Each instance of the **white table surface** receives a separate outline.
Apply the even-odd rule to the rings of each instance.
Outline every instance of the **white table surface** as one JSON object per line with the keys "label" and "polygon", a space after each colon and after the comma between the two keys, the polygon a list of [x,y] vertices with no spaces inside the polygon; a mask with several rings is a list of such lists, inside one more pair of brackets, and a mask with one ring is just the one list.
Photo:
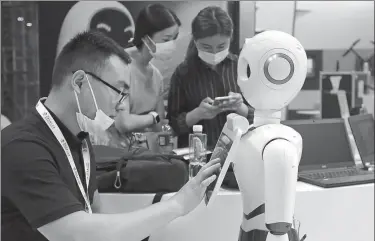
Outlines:
{"label": "white table surface", "polygon": [[[307,234],[306,241],[374,241],[374,184],[370,184],[335,188],[325,189],[300,182],[298,181],[295,210],[295,217],[301,222],[300,231],[301,236]],[[233,190],[221,190],[212,207],[207,209],[203,203],[192,212],[186,216],[176,219],[165,227],[151,235],[150,241],[237,241],[242,215],[242,206],[240,192]],[[151,204],[154,194],[100,194],[104,213],[113,213],[128,212],[143,208]],[[172,194],[167,194],[162,200],[168,199]]]}

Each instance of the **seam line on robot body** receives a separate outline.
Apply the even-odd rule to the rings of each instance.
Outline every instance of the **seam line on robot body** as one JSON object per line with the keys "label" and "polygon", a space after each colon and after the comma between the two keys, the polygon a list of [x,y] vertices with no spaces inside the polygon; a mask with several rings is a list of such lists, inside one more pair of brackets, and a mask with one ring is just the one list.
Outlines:
{"label": "seam line on robot body", "polygon": [[251,125],[248,129],[242,136],[244,136],[250,132],[256,129],[257,128]]}
{"label": "seam line on robot body", "polygon": [[244,218],[247,220],[249,220],[255,217],[264,213],[265,211],[265,205],[264,203],[262,204],[248,214],[244,214]]}
{"label": "seam line on robot body", "polygon": [[265,221],[265,215],[263,212],[263,214],[256,216],[253,218],[249,220],[247,220],[244,216],[241,224],[241,228],[246,232],[250,232],[252,230],[258,230],[269,231],[266,226]]}
{"label": "seam line on robot body", "polygon": [[264,146],[262,152],[262,158],[263,160],[264,152],[265,148],[272,142],[276,140],[284,140],[289,142],[291,141],[285,138],[279,137],[276,138],[274,138],[267,142]]}

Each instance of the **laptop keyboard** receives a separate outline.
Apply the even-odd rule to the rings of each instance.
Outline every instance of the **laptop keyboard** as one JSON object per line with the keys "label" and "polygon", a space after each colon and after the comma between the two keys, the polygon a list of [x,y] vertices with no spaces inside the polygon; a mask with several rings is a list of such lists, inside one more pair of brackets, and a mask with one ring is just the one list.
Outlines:
{"label": "laptop keyboard", "polygon": [[300,176],[303,176],[307,178],[315,180],[324,179],[328,179],[344,177],[353,176],[367,175],[371,174],[367,171],[362,170],[358,169],[344,169],[346,170],[341,170],[329,171],[313,173],[306,173]]}

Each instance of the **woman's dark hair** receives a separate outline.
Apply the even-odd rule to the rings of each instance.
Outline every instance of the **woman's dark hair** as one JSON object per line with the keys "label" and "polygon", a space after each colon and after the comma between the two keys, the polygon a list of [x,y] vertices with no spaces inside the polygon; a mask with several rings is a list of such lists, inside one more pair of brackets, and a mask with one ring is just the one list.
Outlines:
{"label": "woman's dark hair", "polygon": [[143,43],[141,39],[147,35],[152,38],[154,34],[158,32],[173,26],[176,25],[181,26],[181,23],[179,19],[173,11],[160,4],[150,4],[143,8],[140,12],[136,20],[135,25],[135,29],[134,38],[132,42],[138,49],[142,47]]}
{"label": "woman's dark hair", "polygon": [[188,47],[186,58],[190,58],[192,56],[196,56],[198,53],[196,46],[194,42],[196,40],[217,35],[221,35],[231,37],[233,30],[233,23],[228,13],[221,8],[216,6],[210,6],[201,10],[196,17],[192,20],[192,38]]}

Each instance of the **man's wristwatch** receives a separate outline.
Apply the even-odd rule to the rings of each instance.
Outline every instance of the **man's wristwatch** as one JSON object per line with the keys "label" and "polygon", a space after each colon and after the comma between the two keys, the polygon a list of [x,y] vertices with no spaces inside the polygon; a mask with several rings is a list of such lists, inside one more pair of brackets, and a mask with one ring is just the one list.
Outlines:
{"label": "man's wristwatch", "polygon": [[148,113],[153,116],[153,121],[154,119],[153,124],[156,124],[160,122],[160,118],[158,113],[154,111],[152,111]]}

